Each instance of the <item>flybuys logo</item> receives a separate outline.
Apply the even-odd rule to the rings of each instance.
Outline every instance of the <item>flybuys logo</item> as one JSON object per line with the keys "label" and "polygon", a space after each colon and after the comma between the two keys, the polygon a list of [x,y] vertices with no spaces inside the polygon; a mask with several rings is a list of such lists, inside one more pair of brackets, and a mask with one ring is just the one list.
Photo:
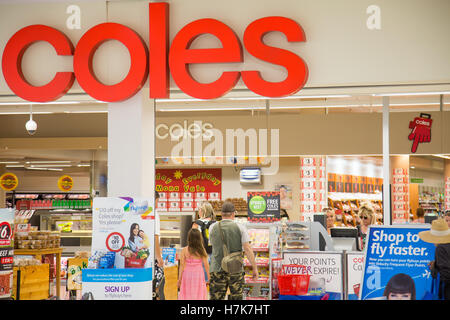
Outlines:
{"label": "flybuys logo", "polygon": [[261,196],[255,196],[251,198],[249,202],[249,207],[251,211],[255,214],[259,214],[263,213],[266,209],[266,200]]}
{"label": "flybuys logo", "polygon": [[129,202],[124,206],[124,212],[134,213],[139,214],[148,214],[152,212],[152,208],[149,206],[147,201],[145,201],[141,203],[133,202],[135,201],[131,198],[121,198]]}

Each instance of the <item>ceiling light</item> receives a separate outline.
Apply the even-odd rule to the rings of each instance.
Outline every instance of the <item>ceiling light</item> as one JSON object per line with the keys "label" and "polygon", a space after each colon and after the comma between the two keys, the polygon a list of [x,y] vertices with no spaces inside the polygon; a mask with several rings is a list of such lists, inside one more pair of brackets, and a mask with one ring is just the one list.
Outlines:
{"label": "ceiling light", "polygon": [[332,95],[321,95],[301,96],[295,95],[284,97],[275,98],[259,97],[234,97],[228,98],[231,100],[265,100],[278,99],[282,100],[293,99],[304,99],[325,98],[346,98],[351,97],[351,95],[343,94],[336,94]]}
{"label": "ceiling light", "polygon": [[28,170],[33,170],[48,171],[62,171],[62,169],[56,168],[43,168],[45,167],[40,168],[30,167],[25,168]]}
{"label": "ceiling light", "polygon": [[15,161],[1,161],[0,164],[18,164],[21,162]]}
{"label": "ceiling light", "polygon": [[[54,102],[37,103],[33,102],[33,105],[51,105],[58,104],[56,105],[63,104],[79,104],[82,102],[74,101],[62,101],[60,102],[56,101],[52,101]],[[28,105],[32,102],[0,102],[0,105]]]}
{"label": "ceiling light", "polygon": [[70,167],[73,165],[67,164],[44,164],[40,165],[30,165],[30,168],[37,168],[54,167]]}
{"label": "ceiling light", "polygon": [[71,161],[54,161],[50,160],[48,161],[27,161],[26,164],[44,163],[71,163]]}
{"label": "ceiling light", "polygon": [[[27,115],[30,113],[28,112],[16,111],[18,112],[0,112],[0,115]],[[37,111],[39,112],[33,112],[33,114],[52,114],[55,112],[43,112]]]}
{"label": "ceiling light", "polygon": [[446,155],[433,155],[433,156],[446,159],[450,159],[450,156]]}
{"label": "ceiling light", "polygon": [[402,92],[396,93],[386,93],[372,94],[372,96],[399,96],[424,95],[433,95],[450,94],[450,91],[440,91],[442,92],[436,91],[438,92],[416,92],[400,93]]}

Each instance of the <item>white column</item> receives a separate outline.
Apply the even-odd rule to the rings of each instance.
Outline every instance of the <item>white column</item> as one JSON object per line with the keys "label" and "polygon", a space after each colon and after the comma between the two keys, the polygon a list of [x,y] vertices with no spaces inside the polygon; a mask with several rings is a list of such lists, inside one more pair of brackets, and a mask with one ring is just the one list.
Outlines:
{"label": "white column", "polygon": [[142,89],[134,96],[126,101],[115,103],[109,103],[108,109],[108,197],[115,197],[125,196],[136,197],[143,197],[154,198],[155,155],[154,129],[155,127],[155,103],[154,99],[149,99],[148,89]]}
{"label": "white column", "polygon": [[389,97],[383,97],[383,114],[382,118],[383,141],[383,200],[383,221],[384,225],[391,225],[391,219],[390,204],[391,200],[390,183],[390,161],[389,138]]}

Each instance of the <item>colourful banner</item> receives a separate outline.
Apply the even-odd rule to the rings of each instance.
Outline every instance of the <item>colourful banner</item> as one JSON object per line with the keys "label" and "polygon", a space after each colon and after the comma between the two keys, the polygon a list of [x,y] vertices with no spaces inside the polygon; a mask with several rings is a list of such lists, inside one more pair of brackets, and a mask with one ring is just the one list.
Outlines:
{"label": "colourful banner", "polygon": [[271,222],[275,221],[280,220],[280,192],[272,192],[247,192],[248,212],[248,220],[254,222]]}
{"label": "colourful banner", "polygon": [[426,292],[430,290],[431,282],[431,277],[428,264],[434,259],[435,245],[424,242],[418,237],[418,233],[429,229],[429,227],[423,226],[371,226],[369,230],[368,238],[365,250],[365,255],[363,279],[361,286],[360,300],[422,300]]}
{"label": "colourful banner", "polygon": [[159,192],[160,198],[157,209],[160,211],[194,211],[205,201],[219,201],[222,197],[222,170],[219,168],[211,168],[203,169],[156,169],[155,182],[155,190]]}

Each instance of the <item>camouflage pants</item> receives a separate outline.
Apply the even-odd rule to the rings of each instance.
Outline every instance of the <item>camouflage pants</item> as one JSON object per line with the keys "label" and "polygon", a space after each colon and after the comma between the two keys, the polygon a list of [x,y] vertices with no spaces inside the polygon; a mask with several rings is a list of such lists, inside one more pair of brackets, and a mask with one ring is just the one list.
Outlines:
{"label": "camouflage pants", "polygon": [[236,273],[231,274],[223,271],[218,272],[210,272],[210,300],[224,300],[229,287],[230,291],[229,300],[243,300],[244,274],[244,272]]}

